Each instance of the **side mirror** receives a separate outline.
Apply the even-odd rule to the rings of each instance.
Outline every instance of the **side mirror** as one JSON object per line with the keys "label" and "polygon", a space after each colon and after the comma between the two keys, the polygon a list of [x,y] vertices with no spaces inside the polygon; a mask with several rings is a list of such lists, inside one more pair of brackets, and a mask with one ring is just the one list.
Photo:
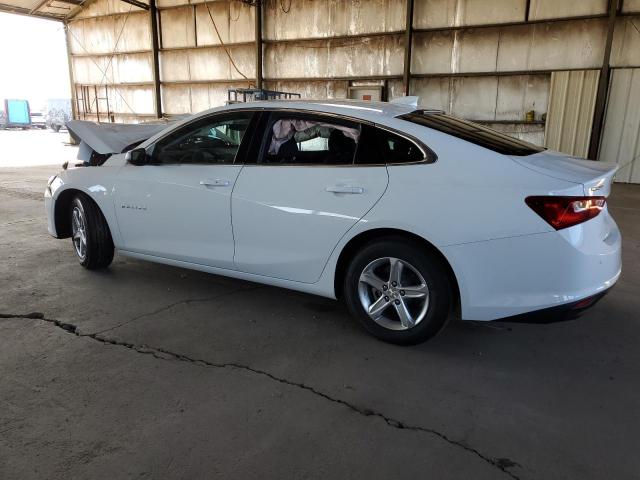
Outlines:
{"label": "side mirror", "polygon": [[145,148],[138,148],[131,150],[126,153],[125,158],[127,162],[133,165],[140,166],[145,165],[149,163],[149,157],[146,152]]}

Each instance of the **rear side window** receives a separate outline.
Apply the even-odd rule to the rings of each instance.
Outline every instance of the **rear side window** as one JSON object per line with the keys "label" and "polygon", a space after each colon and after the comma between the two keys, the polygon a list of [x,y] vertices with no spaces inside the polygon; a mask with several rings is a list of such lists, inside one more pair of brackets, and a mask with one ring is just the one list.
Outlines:
{"label": "rear side window", "polygon": [[337,121],[320,117],[301,115],[297,116],[279,116],[274,118],[267,136],[262,163],[279,165],[346,165],[353,164],[354,157],[360,138],[360,126],[356,123]]}
{"label": "rear side window", "polygon": [[535,145],[512,137],[481,125],[441,113],[428,113],[419,111],[399,117],[404,120],[431,128],[438,131],[448,134],[477,145],[505,155],[525,156],[544,151],[544,148]]}
{"label": "rear side window", "polygon": [[425,158],[425,154],[414,142],[392,132],[369,125],[362,125],[362,139],[360,143],[356,159],[356,164],[398,164],[422,162]]}

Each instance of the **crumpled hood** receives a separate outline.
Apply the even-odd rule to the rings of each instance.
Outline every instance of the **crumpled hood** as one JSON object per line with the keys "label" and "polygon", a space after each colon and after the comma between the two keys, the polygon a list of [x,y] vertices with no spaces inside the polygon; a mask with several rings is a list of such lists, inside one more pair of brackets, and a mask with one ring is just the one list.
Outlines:
{"label": "crumpled hood", "polygon": [[152,123],[134,124],[100,123],[87,121],[73,120],[66,123],[69,133],[80,145],[78,156],[80,160],[89,161],[93,152],[102,155],[108,155],[116,153],[121,153],[130,145],[142,142],[184,118],[172,118],[171,120]]}

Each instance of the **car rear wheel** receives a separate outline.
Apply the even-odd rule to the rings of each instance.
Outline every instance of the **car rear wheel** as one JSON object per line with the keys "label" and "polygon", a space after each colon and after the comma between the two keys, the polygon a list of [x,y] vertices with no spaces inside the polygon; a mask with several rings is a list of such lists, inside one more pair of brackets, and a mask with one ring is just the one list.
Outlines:
{"label": "car rear wheel", "polygon": [[73,247],[80,264],[87,269],[97,269],[107,267],[112,261],[114,253],[114,247],[108,225],[97,205],[84,195],[77,195],[71,203],[71,226]]}
{"label": "car rear wheel", "polygon": [[360,250],[351,261],[344,279],[344,294],[347,305],[350,311],[370,333],[384,341],[399,344],[416,344],[432,338],[444,328],[450,315],[452,296],[449,278],[441,260],[423,249],[416,243],[397,238],[389,238],[370,243]]}

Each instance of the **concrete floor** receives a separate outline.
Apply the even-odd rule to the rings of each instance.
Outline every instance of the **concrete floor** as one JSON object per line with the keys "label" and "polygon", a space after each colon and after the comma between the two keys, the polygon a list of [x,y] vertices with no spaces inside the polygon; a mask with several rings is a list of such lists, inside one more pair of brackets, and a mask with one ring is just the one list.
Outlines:
{"label": "concrete floor", "polygon": [[640,419],[640,186],[616,185],[609,205],[624,234],[624,274],[617,287],[594,308],[578,320],[548,325],[456,322],[432,342],[407,349],[381,343],[364,333],[338,303],[308,295],[116,256],[110,270],[90,273],[76,264],[70,240],[58,241],[47,235],[41,195],[45,179],[59,167],[0,168],[0,343],[0,479],[137,478],[415,478],[627,479],[640,477],[637,435]]}

